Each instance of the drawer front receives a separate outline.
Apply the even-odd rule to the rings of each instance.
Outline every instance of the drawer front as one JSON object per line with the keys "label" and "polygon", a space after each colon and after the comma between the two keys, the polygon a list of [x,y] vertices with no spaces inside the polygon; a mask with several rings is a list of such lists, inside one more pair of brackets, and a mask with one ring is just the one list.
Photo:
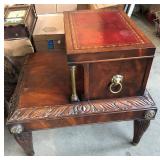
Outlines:
{"label": "drawer front", "polygon": [[29,31],[27,34],[27,31],[24,25],[18,25],[16,26],[9,26],[4,28],[4,39],[12,39],[16,38],[29,37]]}
{"label": "drawer front", "polygon": [[[107,62],[93,63],[89,65],[89,86],[88,91],[89,89],[89,96],[88,94],[89,99],[114,98],[130,96],[134,96],[143,94],[144,87],[143,82],[147,65],[147,60],[145,59],[137,59],[133,60],[128,60]],[[117,75],[121,75],[123,78],[121,82],[116,84],[113,79],[114,78],[112,77]]]}
{"label": "drawer front", "polygon": [[54,51],[56,49],[64,49],[65,47],[64,37],[60,37],[59,39],[54,39],[54,38],[46,40],[36,41],[34,41],[36,49],[36,51]]}

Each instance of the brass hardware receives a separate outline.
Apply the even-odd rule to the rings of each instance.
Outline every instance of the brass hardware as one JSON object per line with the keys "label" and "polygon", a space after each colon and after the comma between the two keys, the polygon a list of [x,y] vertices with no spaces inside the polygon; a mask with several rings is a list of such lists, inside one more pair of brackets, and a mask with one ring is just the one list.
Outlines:
{"label": "brass hardware", "polygon": [[[109,87],[110,92],[114,94],[116,94],[120,92],[121,92],[121,91],[123,88],[122,84],[123,78],[123,76],[121,75],[114,75],[112,78],[111,83]],[[114,91],[113,88],[118,86],[119,87],[117,91]]]}
{"label": "brass hardware", "polygon": [[148,112],[147,110],[144,117],[146,120],[150,120],[154,118],[156,114],[156,111],[152,110],[148,110]]}
{"label": "brass hardware", "polygon": [[12,126],[10,130],[11,133],[14,134],[18,134],[22,133],[24,129],[22,125],[18,124],[13,126]]}
{"label": "brass hardware", "polygon": [[57,43],[58,44],[60,45],[61,44],[61,40],[58,40]]}
{"label": "brass hardware", "polygon": [[78,102],[79,100],[78,95],[77,97],[76,84],[76,75],[75,77],[76,70],[76,66],[70,66],[71,74],[71,80],[72,90],[71,101],[74,102]]}

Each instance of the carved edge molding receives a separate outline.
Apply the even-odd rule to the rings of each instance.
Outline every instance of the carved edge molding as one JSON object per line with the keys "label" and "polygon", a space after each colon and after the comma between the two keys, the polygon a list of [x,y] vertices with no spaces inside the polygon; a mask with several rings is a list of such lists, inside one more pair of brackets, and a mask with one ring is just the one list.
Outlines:
{"label": "carved edge molding", "polygon": [[18,107],[18,102],[19,96],[21,92],[21,89],[23,85],[23,81],[22,81],[24,73],[25,67],[25,66],[27,63],[31,55],[27,55],[24,62],[23,66],[19,75],[19,76],[16,88],[10,100],[9,105],[9,115],[8,116],[10,117],[16,109],[17,105]]}
{"label": "carved edge molding", "polygon": [[57,105],[52,106],[32,107],[16,109],[9,119],[8,119],[7,123],[16,123],[14,122],[23,123],[31,120],[46,119],[55,119],[69,117],[77,116],[81,116],[104,113],[108,114],[110,113],[133,111],[146,110],[145,112],[144,119],[152,119],[155,117],[156,111],[155,103],[154,102],[150,96],[148,92],[146,92],[144,96],[131,97],[125,98],[112,99],[98,100],[92,100],[84,102],[80,102],[71,104]]}
{"label": "carved edge molding", "polygon": [[22,82],[24,71],[24,66],[21,70],[18,80],[16,88],[10,100],[9,105],[9,118],[11,114],[12,116],[12,114],[15,110],[17,105],[18,105],[18,101],[20,92],[22,86]]}

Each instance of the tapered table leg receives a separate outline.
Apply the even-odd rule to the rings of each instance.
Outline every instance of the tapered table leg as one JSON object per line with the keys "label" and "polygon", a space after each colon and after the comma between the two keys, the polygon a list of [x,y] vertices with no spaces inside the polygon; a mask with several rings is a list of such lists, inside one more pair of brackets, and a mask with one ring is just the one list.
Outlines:
{"label": "tapered table leg", "polygon": [[150,121],[151,120],[134,120],[134,135],[132,143],[133,145],[137,145],[139,142],[144,133],[147,129],[149,127]]}
{"label": "tapered table leg", "polygon": [[18,143],[23,149],[26,154],[31,156],[34,155],[34,152],[32,140],[32,132],[30,131],[24,131],[24,127],[20,124],[15,124],[17,125],[14,125],[10,128],[9,129],[12,134],[13,134],[15,139]]}
{"label": "tapered table leg", "polygon": [[15,139],[18,143],[23,149],[26,154],[31,156],[34,155],[34,152],[32,140],[32,132],[23,132],[19,134],[13,134]]}

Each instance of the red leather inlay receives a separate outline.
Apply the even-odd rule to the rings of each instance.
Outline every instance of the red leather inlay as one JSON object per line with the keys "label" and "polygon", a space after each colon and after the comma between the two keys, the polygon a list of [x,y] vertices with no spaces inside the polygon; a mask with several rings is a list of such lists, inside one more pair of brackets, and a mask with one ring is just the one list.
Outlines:
{"label": "red leather inlay", "polygon": [[132,44],[139,44],[143,43],[143,41],[140,36],[136,33],[129,23],[123,17],[120,12],[116,11],[106,11],[108,12],[102,11],[104,12],[74,12],[70,14],[71,22],[72,29],[71,29],[73,36],[74,47],[75,49],[96,48],[103,47],[120,46],[124,46]]}

